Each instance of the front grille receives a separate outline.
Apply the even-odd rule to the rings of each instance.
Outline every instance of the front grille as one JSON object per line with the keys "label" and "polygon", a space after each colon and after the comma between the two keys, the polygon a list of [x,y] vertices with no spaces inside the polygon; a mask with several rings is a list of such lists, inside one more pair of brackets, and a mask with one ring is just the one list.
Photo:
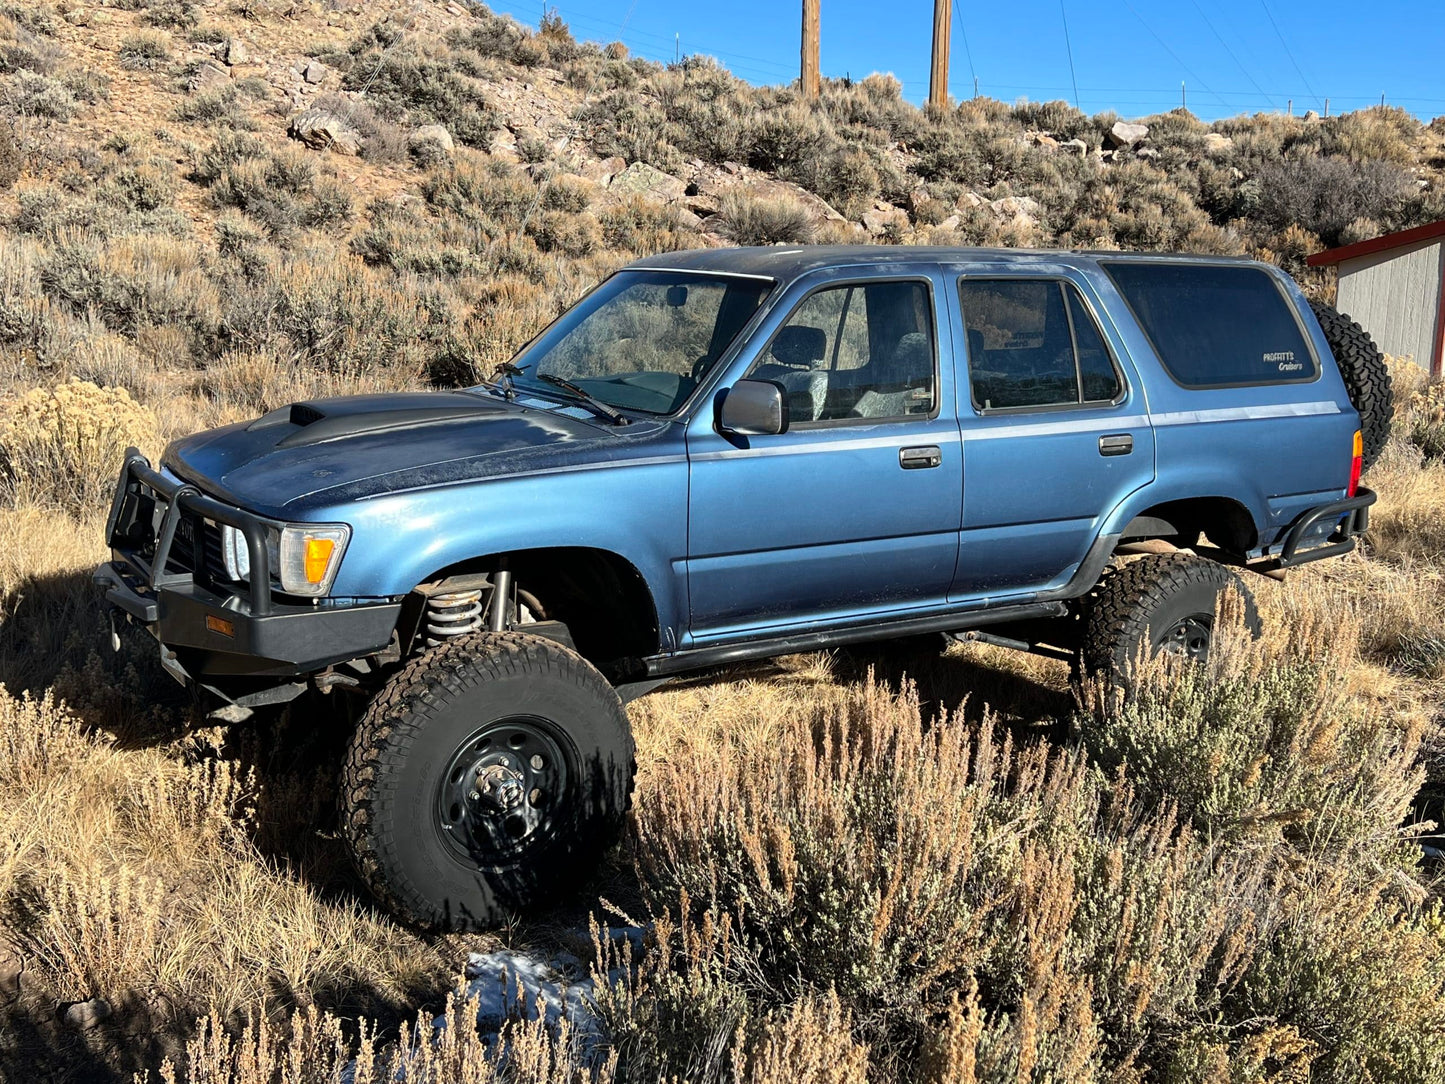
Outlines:
{"label": "front grille", "polygon": [[226,570],[223,554],[220,526],[209,520],[201,520],[203,556],[202,568],[213,582],[232,582]]}

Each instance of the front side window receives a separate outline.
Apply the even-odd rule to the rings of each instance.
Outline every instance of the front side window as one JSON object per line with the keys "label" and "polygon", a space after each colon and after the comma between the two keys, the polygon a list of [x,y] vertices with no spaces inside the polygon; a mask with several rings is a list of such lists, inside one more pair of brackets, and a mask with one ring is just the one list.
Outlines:
{"label": "front side window", "polygon": [[1318,377],[1317,365],[1292,306],[1270,274],[1256,267],[1151,263],[1112,262],[1103,265],[1138,320],[1163,365],[1177,382],[1187,387],[1201,387],[1306,382]]}
{"label": "front side window", "polygon": [[891,419],[932,415],[936,401],[936,372],[931,293],[925,283],[905,281],[846,285],[822,289],[808,296],[794,311],[747,374],[748,379],[771,380],[782,385],[788,396],[790,424]]}
{"label": "front side window", "polygon": [[960,279],[959,289],[967,337],[967,348],[973,403],[979,410],[1053,407],[1113,402],[1123,390],[1120,377],[1098,326],[1074,287],[1060,280]]}
{"label": "front side window", "polygon": [[548,376],[571,383],[610,406],[666,415],[677,410],[735,339],[763,301],[772,283],[755,279],[674,272],[620,271],[572,308],[514,360],[514,380],[517,388],[557,394],[557,385],[544,379]]}

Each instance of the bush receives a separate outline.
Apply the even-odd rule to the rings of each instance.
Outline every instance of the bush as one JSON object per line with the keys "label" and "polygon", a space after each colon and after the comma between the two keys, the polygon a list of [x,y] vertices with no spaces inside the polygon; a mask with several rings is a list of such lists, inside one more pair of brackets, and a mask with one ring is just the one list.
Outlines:
{"label": "bush", "polygon": [[10,109],[18,116],[45,118],[63,121],[69,119],[79,108],[75,94],[60,80],[26,70],[20,70],[13,74],[4,88],[3,95]]}
{"label": "bush", "polygon": [[7,410],[0,433],[0,499],[9,505],[38,505],[77,513],[100,507],[112,490],[126,448],[132,444],[153,451],[157,440],[156,422],[150,411],[135,402],[123,388],[101,388],[89,382],[71,381],[53,389],[35,388]]}
{"label": "bush", "polygon": [[814,233],[810,213],[799,204],[783,200],[763,199],[729,191],[722,197],[718,213],[709,225],[722,235],[741,245],[802,244],[811,243]]}
{"label": "bush", "polygon": [[1344,614],[1325,625],[1309,612],[1291,615],[1289,642],[1276,650],[1259,650],[1241,630],[1236,601],[1228,600],[1206,665],[1181,665],[1168,656],[1140,663],[1129,696],[1090,690],[1089,711],[1081,717],[1081,734],[1094,757],[1110,773],[1127,765],[1130,782],[1146,800],[1173,802],[1202,832],[1220,841],[1284,839],[1300,850],[1376,864],[1398,845],[1400,826],[1421,780],[1414,766],[1419,734],[1393,723],[1355,696],[1339,678],[1352,664],[1356,633]]}
{"label": "bush", "polygon": [[1384,161],[1357,163],[1345,158],[1294,157],[1261,164],[1241,193],[1243,213],[1252,214],[1267,226],[1278,231],[1295,224],[1318,236],[1327,247],[1338,244],[1350,223],[1363,214],[1387,223],[1400,222],[1408,201],[1417,192],[1411,174]]}
{"label": "bush", "polygon": [[125,39],[121,44],[119,53],[122,65],[128,69],[153,71],[164,67],[169,61],[171,56],[169,39],[166,35],[158,33],[142,33]]}

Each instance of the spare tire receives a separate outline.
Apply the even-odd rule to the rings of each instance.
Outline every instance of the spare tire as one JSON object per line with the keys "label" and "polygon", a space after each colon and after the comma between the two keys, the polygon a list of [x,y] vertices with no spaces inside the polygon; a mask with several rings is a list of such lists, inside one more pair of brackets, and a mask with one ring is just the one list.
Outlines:
{"label": "spare tire", "polygon": [[1344,379],[1350,399],[1360,416],[1363,448],[1363,466],[1367,469],[1377,460],[1387,442],[1393,411],[1393,391],[1390,376],[1383,355],[1367,332],[1349,316],[1324,303],[1311,301],[1311,305]]}

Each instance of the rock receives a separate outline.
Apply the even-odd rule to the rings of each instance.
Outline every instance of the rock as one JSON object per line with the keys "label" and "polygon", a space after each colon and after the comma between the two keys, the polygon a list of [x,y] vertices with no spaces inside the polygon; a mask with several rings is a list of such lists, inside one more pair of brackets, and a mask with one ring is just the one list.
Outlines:
{"label": "rock", "polygon": [[581,172],[583,176],[601,186],[605,186],[618,174],[626,168],[626,161],[618,155],[603,160],[589,162],[582,167]]}
{"label": "rock", "polygon": [[1207,154],[1216,155],[1227,151],[1235,145],[1232,138],[1220,133],[1211,132],[1204,135],[1204,149]]}
{"label": "rock", "polygon": [[344,155],[358,155],[361,145],[361,136],[348,122],[330,111],[313,107],[293,117],[288,127],[288,134],[314,149],[321,150],[329,149]]}
{"label": "rock", "polygon": [[93,1028],[107,1019],[112,1015],[112,1009],[103,999],[93,998],[88,1000],[71,1004],[64,1010],[64,1019],[66,1023],[79,1029],[86,1030]]}
{"label": "rock", "polygon": [[227,65],[232,66],[244,63],[249,59],[249,51],[241,39],[233,37],[227,39],[223,45],[222,52],[222,57]]}
{"label": "rock", "polygon": [[1312,109],[1306,111],[1303,117],[1304,121],[1309,122],[1316,122],[1320,120],[1320,114]]}
{"label": "rock", "polygon": [[1045,132],[1034,131],[1026,133],[1025,138],[1029,144],[1041,147],[1045,149],[1056,149],[1059,145],[1059,141],[1050,134]]}
{"label": "rock", "polygon": [[861,217],[861,224],[868,234],[876,237],[894,230],[906,230],[909,225],[908,216],[901,209],[889,207],[888,209],[877,209],[864,213]]}
{"label": "rock", "polygon": [[1060,145],[1062,149],[1070,153],[1083,157],[1087,155],[1089,150],[1088,145],[1085,141],[1079,138],[1075,138],[1065,142]]}
{"label": "rock", "polygon": [[11,949],[6,941],[0,940],[0,1003],[7,1003],[16,999],[21,991],[21,978],[23,971],[23,960],[19,953]]}
{"label": "rock", "polygon": [[685,194],[687,186],[685,182],[643,162],[634,162],[612,178],[608,185],[609,191],[622,196],[635,195],[658,202],[668,203],[681,199]]}
{"label": "rock", "polygon": [[971,210],[985,205],[988,201],[977,193],[970,190],[963,193],[958,197],[955,206],[961,211]]}
{"label": "rock", "polygon": [[1159,159],[1160,153],[1156,148],[1150,147],[1141,147],[1135,152],[1137,157],[1141,159]]}
{"label": "rock", "polygon": [[230,72],[224,67],[212,61],[208,60],[202,62],[188,80],[188,88],[192,93],[210,90],[229,84],[231,80]]}
{"label": "rock", "polygon": [[420,127],[411,133],[408,140],[408,149],[415,150],[425,144],[433,144],[448,156],[455,151],[455,144],[452,136],[445,126],[438,124],[433,124]]}
{"label": "rock", "polygon": [[85,9],[81,8],[75,8],[64,13],[63,17],[66,22],[74,26],[81,27],[86,27],[91,25],[91,13]]}
{"label": "rock", "polygon": [[1041,210],[1040,204],[1031,197],[1010,196],[994,201],[990,205],[990,209],[997,217],[1019,220],[1035,221]]}
{"label": "rock", "polygon": [[319,84],[325,80],[330,71],[328,67],[316,60],[311,60],[300,73],[307,84]]}
{"label": "rock", "polygon": [[1113,125],[1107,137],[1115,147],[1130,147],[1147,138],[1149,133],[1149,128],[1142,124],[1119,121]]}
{"label": "rock", "polygon": [[961,216],[957,214],[953,214],[941,221],[936,228],[940,230],[953,231],[958,229],[962,221]]}

